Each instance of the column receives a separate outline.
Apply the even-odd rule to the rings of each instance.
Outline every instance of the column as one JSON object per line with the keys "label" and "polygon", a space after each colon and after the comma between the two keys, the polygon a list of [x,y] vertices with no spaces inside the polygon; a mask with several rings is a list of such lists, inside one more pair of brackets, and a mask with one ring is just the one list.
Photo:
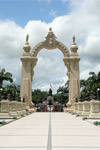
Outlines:
{"label": "column", "polygon": [[29,36],[27,34],[26,38],[26,42],[23,48],[24,50],[24,52],[21,58],[22,64],[21,80],[21,84],[20,95],[21,99],[25,98],[26,105],[30,107],[32,104],[32,85],[33,69],[36,64],[37,60],[37,59],[36,57],[32,57],[30,51],[31,48],[28,42],[28,40]]}
{"label": "column", "polygon": [[69,88],[70,92],[69,103],[68,101],[69,105],[71,102],[71,105],[76,98],[79,102],[80,94],[80,82],[79,67],[79,63],[80,59],[77,53],[78,48],[75,42],[75,36],[73,36],[73,41],[72,45],[70,49],[71,49],[70,62],[70,87]]}

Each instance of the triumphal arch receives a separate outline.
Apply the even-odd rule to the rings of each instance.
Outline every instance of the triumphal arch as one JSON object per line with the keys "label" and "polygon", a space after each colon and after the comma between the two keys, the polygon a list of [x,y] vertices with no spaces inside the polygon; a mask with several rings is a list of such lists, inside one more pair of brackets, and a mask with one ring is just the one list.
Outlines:
{"label": "triumphal arch", "polygon": [[47,35],[44,41],[43,41],[39,43],[33,48],[32,52],[30,52],[31,48],[28,42],[29,37],[27,34],[26,38],[26,42],[23,48],[24,50],[24,52],[21,58],[22,64],[21,82],[21,86],[20,93],[21,98],[25,98],[25,99],[27,106],[31,106],[32,104],[32,80],[34,73],[34,68],[36,65],[38,60],[37,55],[41,49],[42,50],[44,48],[49,50],[58,48],[63,54],[64,56],[63,60],[65,65],[67,68],[67,73],[69,84],[69,100],[67,104],[69,106],[71,106],[77,97],[78,101],[80,97],[80,85],[79,68],[79,63],[80,59],[77,53],[78,48],[75,42],[75,36],[73,36],[73,42],[71,48],[71,52],[69,52],[68,48],[62,43],[58,41],[55,35],[50,27]]}

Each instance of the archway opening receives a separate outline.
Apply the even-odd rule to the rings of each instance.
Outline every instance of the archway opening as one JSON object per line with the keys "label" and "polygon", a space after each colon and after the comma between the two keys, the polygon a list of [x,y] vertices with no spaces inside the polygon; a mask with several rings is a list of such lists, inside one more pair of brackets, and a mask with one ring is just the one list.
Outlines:
{"label": "archway opening", "polygon": [[[37,93],[41,91],[42,93],[43,91],[48,93],[50,88],[50,85],[52,85],[52,90],[54,98],[60,103],[61,103],[65,104],[68,100],[68,92],[65,94],[66,91],[64,91],[65,87],[65,83],[68,81],[68,77],[66,76],[67,70],[66,66],[64,64],[63,59],[64,57],[62,52],[58,49],[49,50],[45,49],[43,49],[38,53],[37,57],[38,59],[36,67],[34,69],[34,75],[32,85],[32,91],[35,91],[35,93],[37,88]],[[38,100],[37,99],[38,103],[44,102],[47,98],[44,94],[44,99],[40,97],[40,101]],[[63,88],[62,90],[57,93],[57,90],[61,88]],[[35,102],[35,99],[32,97],[33,102]],[[36,97],[36,95],[33,94],[34,97]],[[37,98],[39,98],[38,96],[37,94]],[[60,97],[57,97],[58,96]]]}

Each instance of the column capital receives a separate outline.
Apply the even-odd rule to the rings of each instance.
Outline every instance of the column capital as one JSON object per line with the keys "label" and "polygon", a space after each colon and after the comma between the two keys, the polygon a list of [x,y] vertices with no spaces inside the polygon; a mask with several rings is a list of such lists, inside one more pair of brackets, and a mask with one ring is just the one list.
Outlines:
{"label": "column capital", "polygon": [[29,37],[28,33],[26,36],[26,40],[25,44],[23,48],[24,50],[23,56],[29,56],[30,54],[31,47],[30,46],[28,42]]}
{"label": "column capital", "polygon": [[71,57],[64,57],[63,59],[65,66],[69,67],[67,66],[69,66],[70,58]]}
{"label": "column capital", "polygon": [[73,42],[70,49],[71,49],[71,56],[78,56],[77,52],[78,48],[75,42],[75,34],[73,37]]}
{"label": "column capital", "polygon": [[35,57],[29,56],[23,56],[19,59],[21,59],[21,61],[27,61],[30,62],[28,61],[33,62],[37,62],[39,60]]}
{"label": "column capital", "polygon": [[80,59],[78,55],[76,56],[71,56],[70,58],[70,62],[75,61],[80,61]]}

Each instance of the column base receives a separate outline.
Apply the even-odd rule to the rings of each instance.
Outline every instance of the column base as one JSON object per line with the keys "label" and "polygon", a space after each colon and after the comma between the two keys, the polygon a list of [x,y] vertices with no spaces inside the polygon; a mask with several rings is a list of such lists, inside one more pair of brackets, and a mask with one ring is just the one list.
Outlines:
{"label": "column base", "polygon": [[77,114],[78,112],[78,110],[73,110],[73,113]]}
{"label": "column base", "polygon": [[26,110],[22,110],[22,114],[26,114]]}
{"label": "column base", "polygon": [[17,115],[21,115],[22,113],[22,111],[17,111]]}
{"label": "column base", "polygon": [[82,115],[85,116],[89,116],[90,114],[90,112],[82,112]]}
{"label": "column base", "polygon": [[0,117],[9,117],[9,113],[0,113]]}
{"label": "column base", "polygon": [[98,118],[100,118],[100,114],[98,113],[90,113],[89,117]]}
{"label": "column base", "polygon": [[35,112],[37,111],[33,108],[29,109],[29,112]]}
{"label": "column base", "polygon": [[64,112],[69,112],[69,113],[73,112],[73,110],[70,106],[70,108],[66,108],[65,107]]}
{"label": "column base", "polygon": [[18,114],[15,110],[15,112],[12,111],[8,114],[11,116],[18,116]]}
{"label": "column base", "polygon": [[82,115],[82,111],[77,111],[77,114]]}

